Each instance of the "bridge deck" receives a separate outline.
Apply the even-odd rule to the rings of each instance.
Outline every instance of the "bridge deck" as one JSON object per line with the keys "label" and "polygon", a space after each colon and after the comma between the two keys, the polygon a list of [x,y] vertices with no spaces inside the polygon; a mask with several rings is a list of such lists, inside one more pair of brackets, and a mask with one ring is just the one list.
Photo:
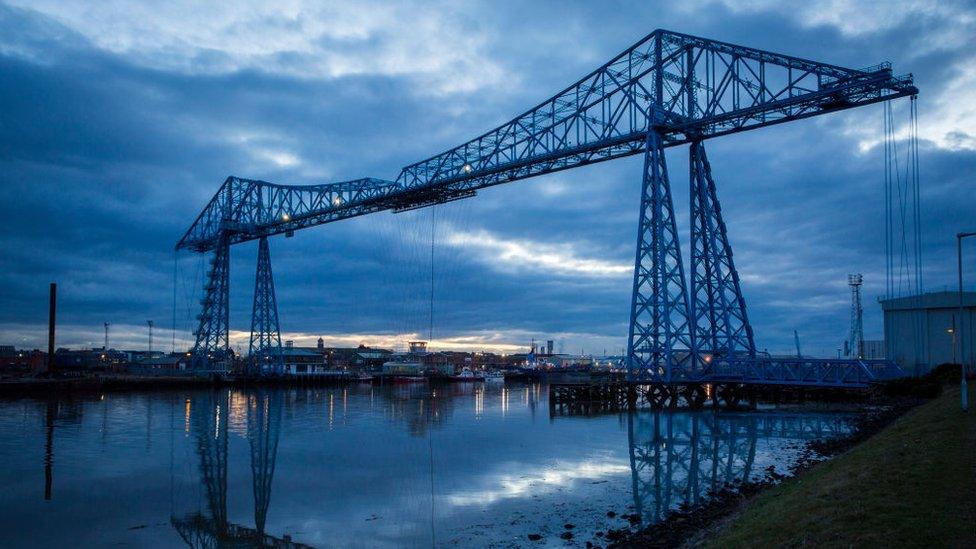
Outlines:
{"label": "bridge deck", "polygon": [[873,384],[902,377],[906,374],[895,364],[888,360],[833,359],[794,357],[737,357],[732,359],[717,359],[709,361],[704,369],[667,372],[664,368],[656,372],[648,372],[641,376],[631,375],[630,381],[668,384],[703,383],[735,383],[758,385],[800,386],[830,388],[866,388]]}

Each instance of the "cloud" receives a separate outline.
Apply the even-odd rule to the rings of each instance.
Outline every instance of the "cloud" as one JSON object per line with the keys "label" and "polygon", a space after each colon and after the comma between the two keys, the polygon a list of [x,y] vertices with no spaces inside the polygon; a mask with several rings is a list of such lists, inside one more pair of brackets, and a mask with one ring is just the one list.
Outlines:
{"label": "cloud", "polygon": [[[0,338],[44,342],[47,282],[60,282],[61,342],[83,345],[100,341],[101,323],[109,320],[120,345],[145,346],[145,319],[167,334],[173,311],[174,277],[178,336],[188,340],[200,298],[205,258],[182,255],[174,272],[173,245],[228,174],[299,185],[368,176],[393,178],[403,166],[477,136],[574,81],[658,26],[857,68],[890,59],[898,72],[914,72],[919,87],[925,279],[931,289],[953,282],[953,234],[972,220],[968,175],[976,169],[972,8],[964,3],[843,4],[787,6],[766,2],[632,3],[611,9],[592,3],[348,4],[208,4],[129,2],[67,3],[18,1],[0,9],[0,212],[0,286]],[[524,348],[530,339],[555,339],[568,350],[617,353],[626,341],[642,158],[631,157],[480,191],[477,198],[437,207],[434,340],[445,348]],[[707,147],[759,346],[789,351],[795,327],[807,352],[833,353],[848,331],[847,272],[865,273],[865,333],[880,334],[880,312],[868,297],[883,293],[884,267],[879,108],[871,107],[708,141]],[[310,345],[320,334],[336,344],[389,343],[429,331],[430,284],[429,210],[366,216],[271,240],[281,320],[285,337]],[[246,347],[256,250],[246,243],[232,251],[231,318],[236,340]],[[683,251],[688,256],[687,148],[667,151]]]}
{"label": "cloud", "polygon": [[499,83],[506,71],[485,53],[486,34],[473,15],[449,4],[369,2],[327,3],[293,0],[274,3],[251,1],[230,4],[183,1],[161,4],[126,1],[110,1],[93,3],[44,0],[24,2],[14,1],[10,3],[44,14],[80,34],[98,48],[147,67],[193,75],[210,75],[252,70],[298,78],[334,79],[343,77],[369,75],[414,77],[425,84],[416,90],[440,94],[472,92]]}
{"label": "cloud", "polygon": [[[951,150],[976,150],[976,107],[976,52],[976,10],[971,2],[957,1],[933,2],[914,0],[900,2],[835,0],[824,2],[794,4],[767,0],[721,1],[726,8],[737,13],[776,13],[805,28],[834,28],[844,37],[857,40],[876,36],[891,51],[900,51],[903,55],[895,59],[894,68],[900,74],[914,69],[917,86],[921,89],[922,105],[919,123],[919,135],[939,147]],[[851,134],[858,134],[862,150],[867,150],[881,143],[875,132],[865,129],[861,117],[852,120],[845,131]],[[907,138],[907,116],[896,128],[897,138]],[[930,78],[933,66],[947,74],[937,80]]]}
{"label": "cloud", "polygon": [[506,272],[530,271],[555,276],[618,277],[633,276],[633,265],[611,262],[579,256],[571,243],[551,244],[526,240],[507,240],[483,230],[476,232],[464,232],[450,231],[446,239],[447,245],[470,252],[475,251],[481,262],[495,270]]}

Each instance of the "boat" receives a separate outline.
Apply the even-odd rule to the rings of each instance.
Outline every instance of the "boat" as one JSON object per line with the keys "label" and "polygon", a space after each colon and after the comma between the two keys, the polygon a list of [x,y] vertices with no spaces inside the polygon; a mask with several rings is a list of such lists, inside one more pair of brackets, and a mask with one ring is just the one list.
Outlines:
{"label": "boat", "polygon": [[419,362],[409,362],[394,360],[383,363],[382,370],[382,374],[383,378],[395,384],[401,384],[422,383],[428,381],[423,375],[423,365]]}
{"label": "boat", "polygon": [[397,375],[390,378],[391,382],[395,384],[404,384],[423,383],[427,383],[427,378],[422,376]]}
{"label": "boat", "polygon": [[363,383],[370,383],[374,380],[374,376],[371,375],[364,372],[360,372],[356,378],[356,381]]}
{"label": "boat", "polygon": [[505,376],[503,372],[496,370],[485,372],[484,379],[486,382],[497,383],[504,383],[505,379]]}
{"label": "boat", "polygon": [[484,377],[480,375],[475,374],[469,367],[465,366],[459,374],[454,376],[450,376],[450,380],[458,382],[473,382],[484,381]]}

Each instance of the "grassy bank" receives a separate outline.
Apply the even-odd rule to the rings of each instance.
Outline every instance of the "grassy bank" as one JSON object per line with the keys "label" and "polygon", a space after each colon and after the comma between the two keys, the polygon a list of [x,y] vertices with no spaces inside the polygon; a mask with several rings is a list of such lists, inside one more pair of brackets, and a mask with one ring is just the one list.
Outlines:
{"label": "grassy bank", "polygon": [[[948,388],[942,396],[913,410],[873,437],[847,452],[817,466],[798,477],[759,494],[709,536],[706,544],[711,547],[781,546],[927,546],[976,547],[976,410],[964,415],[959,408],[959,388]],[[970,403],[976,396],[976,390],[970,390]]]}

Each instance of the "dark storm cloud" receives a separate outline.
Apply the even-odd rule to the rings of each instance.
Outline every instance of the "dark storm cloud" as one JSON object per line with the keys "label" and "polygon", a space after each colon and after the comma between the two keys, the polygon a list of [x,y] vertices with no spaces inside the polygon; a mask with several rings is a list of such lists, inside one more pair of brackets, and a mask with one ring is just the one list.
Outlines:
{"label": "dark storm cloud", "polygon": [[[61,282],[65,344],[81,344],[96,339],[102,321],[120,325],[120,342],[140,346],[144,319],[168,326],[173,302],[173,244],[228,174],[299,184],[371,176],[393,179],[399,168],[481,133],[560,89],[655,28],[663,27],[855,67],[891,60],[899,72],[915,72],[922,93],[921,114],[946,117],[945,92],[958,78],[969,51],[951,44],[954,5],[861,30],[831,19],[811,24],[771,4],[747,10],[713,1],[675,7],[656,5],[582,5],[476,6],[443,10],[451,33],[430,35],[430,48],[395,55],[398,42],[369,25],[365,36],[321,36],[310,53],[298,47],[241,62],[239,52],[200,47],[183,63],[175,45],[115,50],[93,39],[84,22],[43,9],[0,7],[0,222],[3,231],[0,330],[13,343],[41,344],[47,280]],[[785,351],[796,328],[811,352],[831,352],[845,336],[848,315],[846,273],[864,271],[868,338],[880,335],[880,316],[872,298],[884,292],[880,149],[859,150],[859,141],[881,133],[880,106],[715,140],[707,145],[760,347]],[[613,270],[633,262],[641,158],[632,158],[482,191],[477,199],[440,207],[435,267],[435,338],[502,331],[524,337],[577,333],[590,352],[623,345],[631,275]],[[426,331],[429,290],[429,212],[355,219],[271,242],[284,332],[305,334],[382,334]],[[951,235],[968,221],[973,198],[958,199],[976,162],[973,147],[951,147],[936,133],[933,142],[922,141],[924,239],[928,287],[951,283]],[[234,248],[232,321],[235,329],[248,329],[255,246]],[[199,299],[200,258],[182,256],[177,273],[177,327],[186,334]],[[683,248],[687,256],[687,149],[668,150]],[[289,17],[269,17],[255,37],[301,35],[303,27]],[[344,70],[343,58],[361,63],[372,52],[393,57],[368,70]],[[489,236],[495,245],[451,246],[448,233]],[[579,260],[579,268],[554,269],[535,259],[549,255]],[[445,67],[406,70],[427,55],[449,60]],[[415,20],[384,21],[408,33],[423,22]],[[933,119],[966,139],[971,129]],[[451,53],[459,47],[473,55],[468,61]],[[333,65],[319,67],[326,52]]]}

